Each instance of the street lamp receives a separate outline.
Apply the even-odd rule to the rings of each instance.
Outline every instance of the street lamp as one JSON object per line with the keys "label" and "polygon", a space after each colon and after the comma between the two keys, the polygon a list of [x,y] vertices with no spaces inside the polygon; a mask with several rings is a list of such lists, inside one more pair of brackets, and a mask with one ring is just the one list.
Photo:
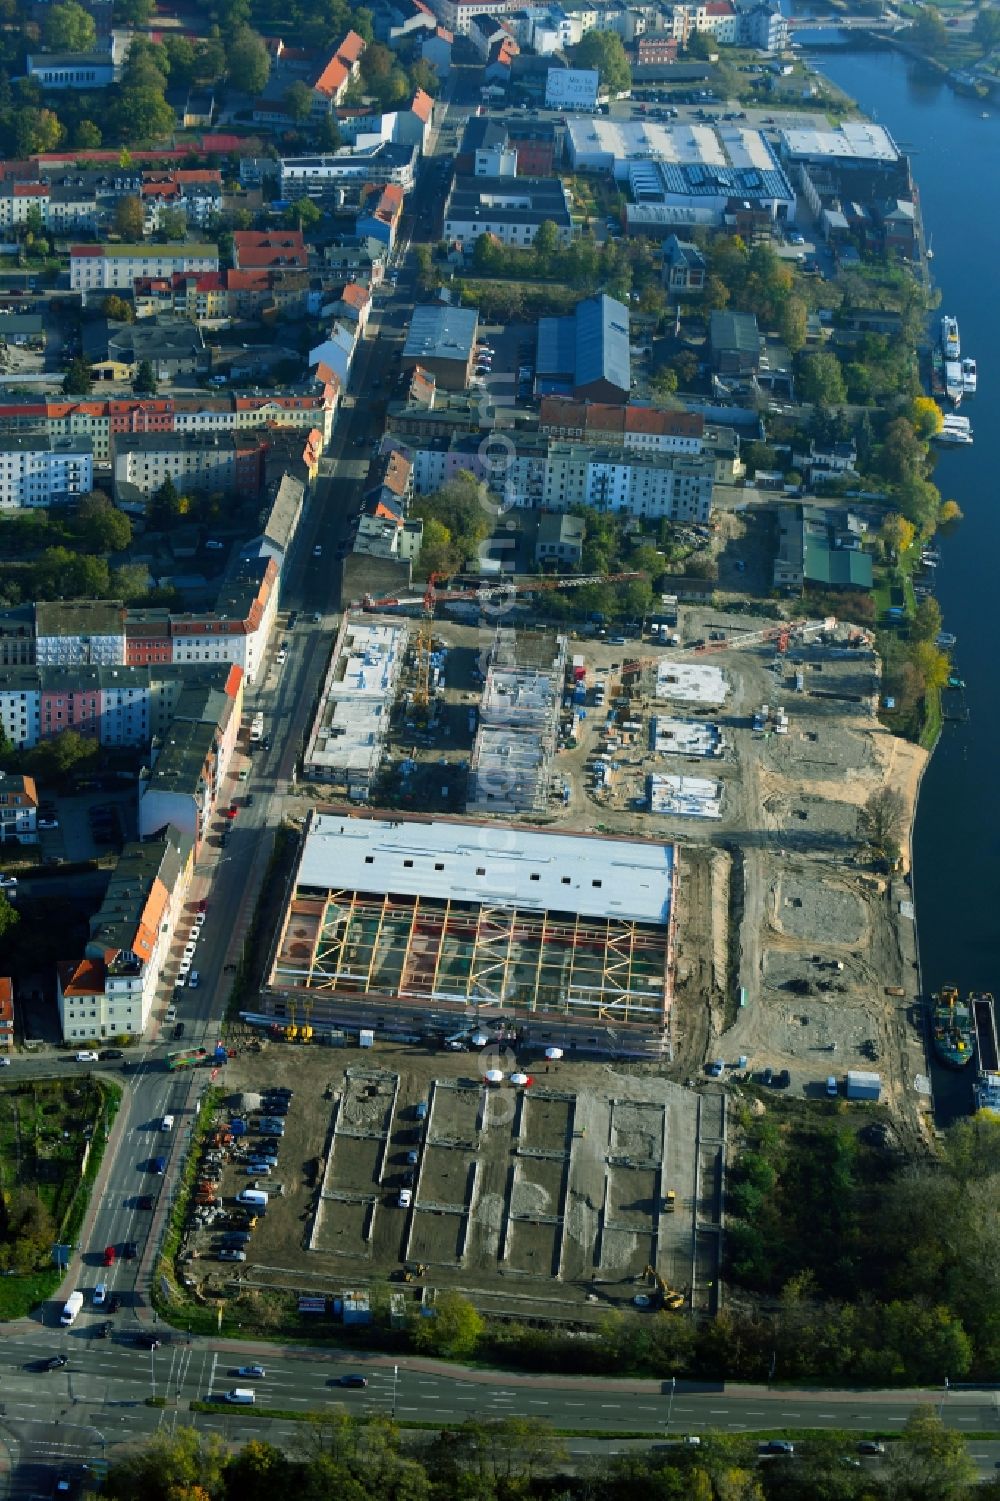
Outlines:
{"label": "street lamp", "polygon": [[669,1434],[671,1422],[673,1405],[676,1387],[676,1376],[671,1376],[670,1381],[670,1393],[666,1423],[666,1433]]}
{"label": "street lamp", "polygon": [[398,1364],[394,1364],[393,1369],[392,1404],[392,1417],[395,1421],[397,1409],[397,1386],[399,1369]]}

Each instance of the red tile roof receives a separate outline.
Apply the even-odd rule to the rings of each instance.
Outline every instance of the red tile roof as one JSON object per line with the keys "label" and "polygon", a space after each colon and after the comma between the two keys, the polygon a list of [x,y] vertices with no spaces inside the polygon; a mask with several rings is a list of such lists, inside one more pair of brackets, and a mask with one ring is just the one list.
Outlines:
{"label": "red tile roof", "polygon": [[338,49],[338,55],[350,63],[357,63],[363,54],[366,45],[363,38],[352,29],[347,34]]}
{"label": "red tile roof", "polygon": [[56,964],[63,995],[76,996],[104,994],[106,969],[103,960],[85,958],[80,960],[60,961]]}
{"label": "red tile roof", "polygon": [[258,269],[292,263],[302,269],[308,269],[308,254],[302,233],[299,229],[267,232],[237,231],[233,235],[235,261],[239,270]]}
{"label": "red tile roof", "polygon": [[12,1026],[14,1013],[12,980],[5,976],[0,976],[0,1026],[7,1027]]}
{"label": "red tile roof", "polygon": [[433,108],[433,98],[422,89],[418,89],[413,98],[410,108],[412,113],[425,123],[431,119]]}

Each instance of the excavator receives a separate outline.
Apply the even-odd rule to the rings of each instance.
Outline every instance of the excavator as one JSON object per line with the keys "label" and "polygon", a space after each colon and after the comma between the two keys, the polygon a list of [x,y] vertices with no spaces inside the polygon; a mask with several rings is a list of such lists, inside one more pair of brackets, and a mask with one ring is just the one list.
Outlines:
{"label": "excavator", "polygon": [[665,1280],[653,1265],[649,1264],[645,1267],[643,1275],[651,1280],[652,1285],[658,1294],[663,1308],[674,1311],[683,1307],[687,1300],[686,1294],[670,1288]]}

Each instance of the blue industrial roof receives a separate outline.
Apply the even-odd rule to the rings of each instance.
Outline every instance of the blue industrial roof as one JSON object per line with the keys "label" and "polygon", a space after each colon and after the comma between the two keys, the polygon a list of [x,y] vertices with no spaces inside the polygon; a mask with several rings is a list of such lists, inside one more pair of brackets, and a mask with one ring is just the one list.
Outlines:
{"label": "blue industrial roof", "polygon": [[605,294],[580,302],[574,313],[563,317],[541,318],[538,327],[536,374],[540,388],[555,377],[567,377],[574,387],[581,387],[603,379],[627,392],[630,388],[629,313],[625,305]]}
{"label": "blue industrial roof", "polygon": [[718,196],[721,192],[729,196],[756,199],[794,199],[794,194],[784,173],[779,169],[736,168],[717,165],[664,163],[660,165],[663,184],[668,193],[684,196]]}

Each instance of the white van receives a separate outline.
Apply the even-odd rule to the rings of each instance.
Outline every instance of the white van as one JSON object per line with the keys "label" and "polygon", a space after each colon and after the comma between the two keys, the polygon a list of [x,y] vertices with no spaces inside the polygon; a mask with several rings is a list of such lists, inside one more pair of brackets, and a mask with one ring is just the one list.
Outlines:
{"label": "white van", "polygon": [[162,1119],[160,1129],[163,1132],[171,1132],[174,1126],[175,1120],[173,1114],[166,1114]]}
{"label": "white van", "polygon": [[263,1191],[249,1188],[243,1190],[236,1196],[239,1203],[260,1208],[266,1208],[268,1203],[268,1194]]}
{"label": "white van", "polygon": [[225,1394],[225,1401],[232,1404],[243,1405],[253,1405],[255,1402],[255,1390],[247,1388],[236,1388],[229,1391]]}

